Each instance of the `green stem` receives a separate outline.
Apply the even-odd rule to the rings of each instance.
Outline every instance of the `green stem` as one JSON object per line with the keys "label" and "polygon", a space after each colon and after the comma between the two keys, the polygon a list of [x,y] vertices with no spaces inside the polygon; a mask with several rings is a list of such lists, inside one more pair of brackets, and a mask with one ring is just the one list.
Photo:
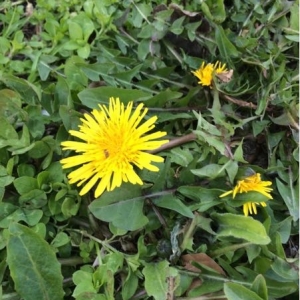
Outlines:
{"label": "green stem", "polygon": [[59,258],[58,260],[61,265],[69,266],[73,266],[77,265],[82,264],[84,263],[83,258],[79,257],[72,257],[70,258]]}
{"label": "green stem", "polygon": [[221,248],[210,252],[209,254],[212,258],[215,257],[220,256],[228,252],[238,250],[238,249],[246,247],[252,245],[252,243],[248,242],[244,242],[246,243],[237,244]]}

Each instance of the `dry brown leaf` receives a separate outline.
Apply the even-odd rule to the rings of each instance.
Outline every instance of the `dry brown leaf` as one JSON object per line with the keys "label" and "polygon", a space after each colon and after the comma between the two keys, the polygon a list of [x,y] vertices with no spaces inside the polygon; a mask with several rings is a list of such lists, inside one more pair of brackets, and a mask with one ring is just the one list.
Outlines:
{"label": "dry brown leaf", "polygon": [[228,71],[222,72],[218,74],[215,75],[223,82],[228,83],[231,79],[233,74],[233,70],[231,69]]}
{"label": "dry brown leaf", "polygon": [[169,8],[173,9],[180,12],[184,15],[188,16],[189,17],[194,17],[198,15],[200,13],[196,12],[193,12],[182,9],[179,5],[172,3],[169,6]]}
{"label": "dry brown leaf", "polygon": [[182,256],[181,258],[185,269],[192,272],[200,273],[201,271],[200,269],[192,265],[191,262],[196,262],[200,264],[202,264],[214,270],[218,273],[222,275],[226,275],[222,268],[211,258],[206,254],[204,253],[198,253],[194,254],[187,254]]}

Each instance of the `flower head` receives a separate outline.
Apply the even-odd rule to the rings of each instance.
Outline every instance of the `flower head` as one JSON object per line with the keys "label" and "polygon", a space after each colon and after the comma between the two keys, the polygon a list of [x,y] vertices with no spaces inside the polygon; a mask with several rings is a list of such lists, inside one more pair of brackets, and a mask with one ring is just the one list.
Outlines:
{"label": "flower head", "polygon": [[217,61],[215,64],[209,63],[206,66],[204,62],[203,62],[201,66],[198,70],[192,72],[199,80],[199,82],[198,83],[204,86],[210,86],[212,83],[214,73],[215,74],[220,74],[228,71],[226,69],[226,64],[223,64],[222,66],[221,62]]}
{"label": "flower head", "polygon": [[62,142],[63,150],[74,150],[78,155],[72,156],[61,160],[64,169],[79,166],[76,170],[72,171],[68,176],[69,180],[71,184],[78,182],[77,187],[85,184],[81,190],[79,195],[85,195],[96,183],[95,197],[99,197],[105,190],[111,191],[115,188],[120,186],[122,182],[129,182],[133,184],[143,184],[141,179],[134,170],[134,165],[141,169],[145,168],[151,171],[156,171],[160,170],[151,162],[164,162],[162,157],[145,152],[149,150],[154,150],[169,141],[166,140],[154,140],[166,136],[166,132],[160,131],[148,134],[147,133],[155,127],[156,115],[150,118],[141,125],[141,122],[147,112],[147,108],[143,109],[143,104],[139,104],[132,113],[133,102],[129,102],[125,108],[118,98],[110,98],[109,107],[103,105],[99,105],[99,110],[94,109],[91,114],[84,114],[84,118],[81,118],[82,123],[79,127],[79,131],[71,130],[68,132],[73,136],[82,140],[81,142],[77,141],[68,141]]}
{"label": "flower head", "polygon": [[[263,181],[261,180],[261,176],[258,172],[253,175],[249,176],[242,180],[238,181],[236,185],[233,189],[233,190],[223,193],[220,197],[224,197],[228,195],[233,194],[233,199],[235,198],[236,194],[241,193],[245,193],[253,191],[261,193],[269,199],[273,199],[270,193],[270,192],[274,189],[267,187],[272,185],[272,182],[268,181]],[[243,211],[245,216],[247,216],[252,213],[257,214],[257,212],[256,205],[260,204],[261,206],[265,207],[267,203],[263,202],[256,202],[250,199],[249,198],[250,201],[245,203],[243,206]]]}

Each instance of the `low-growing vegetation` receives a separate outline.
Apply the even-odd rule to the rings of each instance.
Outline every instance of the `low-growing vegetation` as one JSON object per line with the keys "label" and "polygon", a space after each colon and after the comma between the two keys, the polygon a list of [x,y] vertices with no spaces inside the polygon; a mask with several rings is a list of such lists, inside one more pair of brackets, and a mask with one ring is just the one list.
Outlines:
{"label": "low-growing vegetation", "polygon": [[161,1],[117,0],[58,0],[14,1],[2,0],[0,7],[0,299],[12,300],[71,299],[81,300],[180,299],[222,299],[239,300],[298,299],[299,169],[299,2],[282,0],[257,1],[251,0]]}

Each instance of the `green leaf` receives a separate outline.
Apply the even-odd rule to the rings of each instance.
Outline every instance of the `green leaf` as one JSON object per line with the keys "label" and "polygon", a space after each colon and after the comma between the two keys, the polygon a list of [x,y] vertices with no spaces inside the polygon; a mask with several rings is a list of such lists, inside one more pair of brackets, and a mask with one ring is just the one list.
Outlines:
{"label": "green leaf", "polygon": [[201,300],[200,296],[212,293],[217,292],[223,289],[223,282],[214,280],[206,280],[199,286],[190,290],[188,293],[188,296],[192,299],[194,296],[197,300],[198,296]]}
{"label": "green leaf", "polygon": [[69,32],[71,40],[77,41],[78,40],[82,40],[83,38],[83,32],[81,26],[75,22],[71,20],[69,20],[68,24]]}
{"label": "green leaf", "polygon": [[130,268],[129,267],[129,272],[127,277],[125,281],[122,285],[122,299],[125,300],[130,300],[136,291],[138,286],[138,277],[132,272]]}
{"label": "green leaf", "polygon": [[50,149],[47,143],[46,143],[42,141],[36,141],[34,144],[33,148],[28,153],[30,157],[37,159],[37,158],[41,158],[45,156],[49,153]]}
{"label": "green leaf", "polygon": [[158,199],[153,200],[153,203],[159,207],[170,209],[175,211],[179,213],[184,216],[188,217],[189,218],[193,218],[194,216],[191,210],[185,205],[176,197],[172,195],[165,195],[167,196],[163,196]]}
{"label": "green leaf", "polygon": [[31,209],[40,208],[46,205],[47,203],[47,197],[45,192],[41,190],[35,189],[32,190],[28,192],[21,195],[19,199],[19,203],[24,207]]}
{"label": "green leaf", "polygon": [[189,149],[183,149],[179,147],[178,147],[171,149],[171,153],[170,158],[171,156],[171,162],[174,162],[179,165],[185,167],[189,166],[188,165],[193,159],[194,158]]}
{"label": "green leaf", "polygon": [[41,96],[39,89],[34,85],[28,81],[24,80],[26,79],[19,78],[9,74],[1,74],[0,72],[0,81],[1,81],[7,86],[19,93],[22,97],[24,102],[30,104],[35,104],[40,102]]}
{"label": "green leaf", "polygon": [[145,283],[144,285],[148,296],[153,296],[157,300],[167,299],[168,285],[168,278],[177,276],[178,272],[175,268],[169,267],[169,263],[166,261],[162,261],[158,263],[147,263],[143,269],[143,273],[145,277]]}
{"label": "green leaf", "polygon": [[257,293],[262,299],[267,300],[269,299],[268,294],[268,289],[267,287],[265,277],[264,279],[263,275],[259,274],[255,279],[253,283],[252,282],[251,290]]}
{"label": "green leaf", "polygon": [[37,179],[28,176],[24,176],[16,179],[15,178],[14,185],[17,191],[20,195],[22,195],[29,192],[34,189],[39,189]]}
{"label": "green leaf", "polygon": [[259,297],[256,293],[245,287],[240,284],[229,282],[224,284],[224,292],[227,298],[231,300],[242,300],[240,299],[247,300],[264,300],[263,298]]}
{"label": "green leaf", "polygon": [[292,177],[291,179],[292,174],[289,174],[289,181],[288,185],[283,184],[278,178],[276,178],[276,182],[278,190],[286,205],[288,209],[290,214],[293,218],[294,221],[297,221],[299,218],[299,181],[294,187]]}
{"label": "green leaf", "polygon": [[238,50],[236,48],[229,40],[227,36],[227,34],[225,34],[224,29],[220,26],[216,26],[215,31],[215,36],[216,42],[218,46],[220,53],[220,55],[224,61],[226,61],[230,62],[231,59],[229,58],[234,57],[238,57],[240,54]]}
{"label": "green leaf", "polygon": [[6,117],[0,117],[1,126],[0,137],[0,148],[9,145],[9,143],[10,142],[2,141],[2,139],[7,140],[14,139],[18,139],[18,135],[14,128],[8,121]]}
{"label": "green leaf", "polygon": [[277,256],[275,260],[271,265],[271,267],[274,272],[282,278],[283,278],[283,281],[292,282],[290,281],[298,282],[299,280],[299,273],[294,267],[284,260],[278,257]]}
{"label": "green leaf", "polygon": [[216,164],[210,164],[205,166],[200,169],[195,169],[190,171],[195,175],[201,177],[207,177],[211,179],[218,178],[216,177],[221,177],[225,175],[225,171],[224,166]]}
{"label": "green leaf", "polygon": [[196,206],[200,212],[208,210],[209,208],[219,204],[222,203],[221,198],[220,200],[219,196],[222,192],[218,189],[208,189],[200,187],[188,186],[182,186],[178,188],[178,192],[179,192],[185,196],[197,202]]}
{"label": "green leaf", "polygon": [[126,104],[130,101],[144,101],[152,95],[136,89],[125,89],[113,87],[98,87],[100,88],[86,89],[79,93],[78,96],[82,103],[86,106],[90,108],[99,108],[98,104],[103,104],[108,105],[110,96],[115,98],[119,97],[121,102]]}
{"label": "green leaf", "polygon": [[273,223],[271,226],[270,231],[270,237],[272,234],[277,232],[280,236],[282,244],[286,244],[288,241],[290,237],[291,233],[291,227],[293,218],[294,217],[290,216],[288,217],[282,221],[277,223]]}
{"label": "green leaf", "polygon": [[262,245],[266,245],[270,243],[270,239],[266,232],[265,228],[259,221],[255,220],[251,217],[247,217],[228,213],[222,214],[214,213],[210,216],[218,222],[219,228],[216,234],[220,237],[228,237],[233,236],[233,237],[246,240],[254,244]]}
{"label": "green leaf", "polygon": [[57,248],[67,244],[68,242],[69,244],[70,238],[67,234],[63,232],[59,232],[52,241],[51,244],[53,247]]}
{"label": "green leaf", "polygon": [[146,225],[148,223],[148,219],[143,213],[144,199],[141,195],[141,187],[137,185],[127,184],[123,184],[120,188],[117,188],[113,191],[104,193],[99,199],[93,201],[89,206],[90,210],[96,218],[106,222],[112,222],[115,227],[126,230],[131,230],[131,231],[139,229]]}
{"label": "green leaf", "polygon": [[63,278],[61,274],[61,267],[57,260],[53,251],[47,242],[30,229],[20,224],[12,223],[9,228],[10,234],[7,247],[7,260],[13,281],[14,281],[16,290],[24,300],[38,300],[45,299],[54,300],[59,300],[63,299],[64,291],[63,293],[62,282]]}
{"label": "green leaf", "polygon": [[251,262],[259,255],[261,251],[261,247],[257,245],[253,245],[255,244],[251,245],[250,245],[246,247],[247,256],[248,256],[249,263],[253,263]]}

